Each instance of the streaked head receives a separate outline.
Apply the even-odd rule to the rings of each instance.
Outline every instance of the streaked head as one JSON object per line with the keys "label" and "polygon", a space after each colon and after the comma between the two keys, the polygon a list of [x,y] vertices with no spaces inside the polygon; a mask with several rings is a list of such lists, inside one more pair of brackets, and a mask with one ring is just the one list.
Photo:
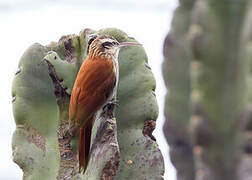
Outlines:
{"label": "streaked head", "polygon": [[92,36],[88,43],[88,55],[94,57],[98,57],[102,56],[106,58],[117,58],[120,48],[126,46],[133,46],[140,45],[139,43],[135,42],[124,42],[120,43],[114,38],[110,36],[104,35],[100,36]]}

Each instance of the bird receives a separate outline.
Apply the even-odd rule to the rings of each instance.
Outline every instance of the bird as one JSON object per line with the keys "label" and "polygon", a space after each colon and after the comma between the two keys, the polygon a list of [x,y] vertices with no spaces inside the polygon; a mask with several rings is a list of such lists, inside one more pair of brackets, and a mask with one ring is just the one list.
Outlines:
{"label": "bird", "polygon": [[118,87],[119,75],[118,55],[120,49],[125,46],[135,46],[140,44],[136,42],[123,42],[119,43],[114,37],[106,35],[92,35],[88,43],[87,51],[87,57],[82,64],[76,78],[72,91],[70,99],[69,110],[69,118],[68,123],[70,135],[74,135],[78,130],[79,134],[78,150],[79,166],[79,172],[85,173],[87,167],[90,148],[91,134],[95,116],[97,111],[109,103],[115,101],[116,92]]}

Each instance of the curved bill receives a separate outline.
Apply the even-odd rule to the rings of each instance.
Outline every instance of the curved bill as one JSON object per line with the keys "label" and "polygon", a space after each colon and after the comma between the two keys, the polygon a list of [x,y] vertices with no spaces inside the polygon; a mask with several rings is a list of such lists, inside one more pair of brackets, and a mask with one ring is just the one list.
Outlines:
{"label": "curved bill", "polygon": [[122,48],[120,47],[129,46],[138,46],[143,45],[137,42],[121,42],[118,46],[118,47]]}

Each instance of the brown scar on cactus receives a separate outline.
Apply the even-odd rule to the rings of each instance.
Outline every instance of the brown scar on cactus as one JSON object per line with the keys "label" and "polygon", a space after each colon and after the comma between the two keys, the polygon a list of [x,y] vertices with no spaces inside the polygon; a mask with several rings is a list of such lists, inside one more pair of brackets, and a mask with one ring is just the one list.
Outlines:
{"label": "brown scar on cactus", "polygon": [[146,120],[144,123],[143,131],[142,132],[145,137],[148,137],[154,141],[156,141],[156,139],[152,134],[155,129],[156,125],[156,122],[153,120]]}
{"label": "brown scar on cactus", "polygon": [[61,40],[64,44],[64,46],[66,51],[66,55],[65,57],[68,62],[74,64],[76,62],[75,47],[73,45],[73,41],[71,37],[69,36],[63,36],[59,41],[60,44]]}
{"label": "brown scar on cactus", "polygon": [[[78,173],[78,163],[77,154],[74,152],[72,147],[71,146],[71,140],[69,136],[61,135],[59,132],[58,134],[58,138],[60,155],[61,159],[60,162],[60,166],[58,174],[57,179],[70,179]],[[64,125],[59,126],[59,131],[60,132],[66,131],[65,130],[65,129]]]}
{"label": "brown scar on cactus", "polygon": [[[98,136],[101,136],[98,134],[102,134],[102,137],[99,137],[103,140],[97,141],[100,142],[106,142],[106,144],[108,144],[110,149],[112,150],[114,155],[110,157],[110,158],[106,163],[103,169],[102,168],[101,179],[104,180],[113,180],[119,167],[120,159],[120,155],[119,148],[117,143],[116,132],[116,125],[112,118],[111,120],[110,118],[112,113],[113,115],[113,107],[112,109],[108,109],[102,113],[103,118],[107,120],[103,123],[102,123],[97,132],[96,138],[99,138]],[[112,128],[107,128],[110,127]]]}
{"label": "brown scar on cactus", "polygon": [[62,98],[65,98],[70,99],[70,95],[66,92],[66,88],[63,88],[60,83],[63,81],[63,80],[58,77],[55,70],[54,66],[46,59],[44,59],[48,65],[49,75],[53,83],[54,87],[54,93],[56,97],[57,101],[58,100]]}
{"label": "brown scar on cactus", "polygon": [[26,121],[23,127],[28,133],[28,135],[27,140],[32,143],[36,146],[43,151],[43,155],[45,156],[46,150],[46,145],[45,147],[46,142],[45,138],[39,131],[34,128]]}
{"label": "brown scar on cactus", "polygon": [[115,158],[111,158],[106,164],[102,171],[102,174],[101,179],[104,180],[110,180],[114,179],[115,175],[116,175],[116,171],[118,170],[120,160],[119,151],[117,153],[116,151]]}

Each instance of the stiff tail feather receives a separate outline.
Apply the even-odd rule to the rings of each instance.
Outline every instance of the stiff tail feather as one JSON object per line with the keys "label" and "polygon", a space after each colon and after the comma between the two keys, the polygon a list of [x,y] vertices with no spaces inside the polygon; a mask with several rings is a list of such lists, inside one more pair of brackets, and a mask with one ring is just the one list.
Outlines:
{"label": "stiff tail feather", "polygon": [[80,174],[82,172],[84,173],[87,167],[88,161],[88,159],[90,148],[91,137],[92,127],[93,124],[92,121],[89,121],[84,127],[80,128],[79,133],[79,148],[78,146],[79,152],[79,170]]}

